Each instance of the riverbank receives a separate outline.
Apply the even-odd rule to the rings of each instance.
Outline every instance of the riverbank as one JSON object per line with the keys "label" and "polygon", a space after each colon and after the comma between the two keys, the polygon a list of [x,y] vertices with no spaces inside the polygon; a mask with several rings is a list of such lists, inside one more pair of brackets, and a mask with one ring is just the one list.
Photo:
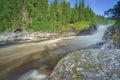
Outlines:
{"label": "riverbank", "polygon": [[59,38],[71,36],[74,36],[75,34],[75,32],[71,31],[59,33],[57,32],[50,33],[44,32],[21,32],[17,31],[19,32],[11,31],[13,32],[6,32],[0,33],[0,44],[14,43],[27,42],[29,42],[42,41],[49,40]]}
{"label": "riverbank", "polygon": [[52,33],[48,32],[27,32],[23,30],[19,29],[14,30],[10,32],[8,31],[7,31],[0,33],[0,46],[12,44],[22,43],[26,43],[27,41],[27,43],[32,42],[39,42],[43,41],[56,39],[61,38],[69,37],[72,36],[87,35],[94,34],[97,30],[97,25],[92,25],[87,28],[80,30],[76,30],[75,28],[67,29],[69,30],[64,30],[60,32],[50,32]]}

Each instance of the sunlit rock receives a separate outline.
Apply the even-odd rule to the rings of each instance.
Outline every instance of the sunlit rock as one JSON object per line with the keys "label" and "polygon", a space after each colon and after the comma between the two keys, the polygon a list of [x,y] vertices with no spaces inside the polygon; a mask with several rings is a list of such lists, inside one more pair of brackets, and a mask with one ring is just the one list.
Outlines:
{"label": "sunlit rock", "polygon": [[80,35],[78,36],[83,35],[90,35],[94,34],[97,30],[97,27],[99,26],[95,25],[91,25],[89,28],[81,30],[82,31],[79,31],[77,35]]}
{"label": "sunlit rock", "polygon": [[120,44],[117,43],[112,41],[110,41],[106,43],[100,48],[103,49],[119,49],[120,48]]}
{"label": "sunlit rock", "polygon": [[103,38],[103,40],[111,41],[112,39],[113,34],[118,30],[116,29],[114,29],[116,28],[112,25],[108,27],[105,32]]}
{"label": "sunlit rock", "polygon": [[120,35],[119,37],[120,33],[120,28],[118,28],[112,25],[113,26],[109,26],[105,32],[103,38],[103,40],[107,42],[107,43],[103,45],[102,49],[120,49]]}
{"label": "sunlit rock", "polygon": [[63,58],[57,65],[56,67],[50,76],[47,80],[119,80],[120,78],[120,50],[115,49],[113,50],[87,50],[75,51],[72,53]]}

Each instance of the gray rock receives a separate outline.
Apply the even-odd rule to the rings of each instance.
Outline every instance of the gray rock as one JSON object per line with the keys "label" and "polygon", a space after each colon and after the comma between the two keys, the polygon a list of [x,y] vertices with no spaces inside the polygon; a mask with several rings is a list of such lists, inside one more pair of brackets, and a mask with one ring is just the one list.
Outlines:
{"label": "gray rock", "polygon": [[103,39],[106,43],[100,48],[103,49],[120,49],[120,36],[119,38],[120,32],[119,34],[120,28],[118,28],[113,25],[112,25],[108,27],[104,34]]}
{"label": "gray rock", "polygon": [[5,43],[15,42],[26,41],[26,42],[29,41],[41,41],[50,39],[52,37],[56,37],[57,33],[52,33],[38,32],[2,32],[4,33],[0,33],[0,44]]}
{"label": "gray rock", "polygon": [[100,48],[103,49],[109,49],[107,50],[112,49],[119,49],[120,48],[120,44],[119,44],[116,42],[110,41],[106,43]]}
{"label": "gray rock", "polygon": [[74,51],[73,53],[69,54],[60,61],[57,65],[52,73],[47,80],[120,80],[120,50],[116,49],[106,50],[90,49],[92,50],[88,50]]}
{"label": "gray rock", "polygon": [[104,34],[103,39],[104,40],[111,41],[111,39],[112,35],[118,30],[112,25],[108,27]]}
{"label": "gray rock", "polygon": [[43,41],[53,39],[64,37],[73,36],[77,35],[74,33],[76,32],[71,32],[61,33],[57,33],[51,32],[53,33],[43,32],[18,32],[12,31],[14,32],[6,32],[0,33],[0,44],[3,44],[6,43],[4,44],[9,43],[13,42],[11,43],[16,42],[28,42],[39,41]]}

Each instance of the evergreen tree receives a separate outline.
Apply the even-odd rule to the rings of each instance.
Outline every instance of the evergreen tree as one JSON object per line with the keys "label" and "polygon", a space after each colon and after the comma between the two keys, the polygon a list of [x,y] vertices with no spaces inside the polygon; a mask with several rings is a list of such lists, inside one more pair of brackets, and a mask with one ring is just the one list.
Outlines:
{"label": "evergreen tree", "polygon": [[[71,8],[70,4],[71,3],[65,0],[54,0],[49,4],[48,5],[48,0],[10,0],[4,1],[6,0],[1,0],[0,3],[0,31],[11,30],[19,27],[31,31],[58,31],[66,28],[66,25],[70,24],[74,24],[78,22],[86,21],[88,23],[96,23],[97,21],[102,22],[106,22],[106,19],[102,16],[97,16],[92,10],[89,6],[85,7],[85,3],[84,0],[75,0],[76,2],[75,6]],[[114,6],[114,8],[108,11],[109,13],[113,14],[112,18],[113,17],[119,21],[119,4],[120,2],[118,2],[117,5]]]}
{"label": "evergreen tree", "polygon": [[114,4],[114,7],[105,12],[108,16],[109,14],[111,18],[115,19],[117,25],[119,25],[120,23],[119,24],[120,20],[120,2],[119,0],[115,6]]}

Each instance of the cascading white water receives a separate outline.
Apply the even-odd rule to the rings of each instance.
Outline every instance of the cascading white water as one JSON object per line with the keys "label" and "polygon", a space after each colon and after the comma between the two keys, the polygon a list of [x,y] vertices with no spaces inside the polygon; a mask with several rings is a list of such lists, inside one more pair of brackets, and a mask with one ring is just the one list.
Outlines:
{"label": "cascading white water", "polygon": [[48,75],[41,74],[36,70],[31,70],[21,76],[18,80],[44,80],[47,76]]}
{"label": "cascading white water", "polygon": [[[59,53],[63,53],[68,51],[70,50],[73,51],[71,50],[81,49],[87,47],[96,43],[102,40],[103,34],[104,36],[104,31],[105,31],[108,25],[106,26],[99,26],[96,33],[92,35],[81,36],[66,38],[62,39],[62,42],[65,43],[67,48],[64,50],[62,49],[61,51],[60,49],[56,51],[59,51]],[[37,72],[39,71],[35,70],[31,70],[21,76],[20,77],[18,80],[45,80],[43,79],[47,77],[47,75],[44,75]],[[67,50],[68,48],[69,50]]]}

